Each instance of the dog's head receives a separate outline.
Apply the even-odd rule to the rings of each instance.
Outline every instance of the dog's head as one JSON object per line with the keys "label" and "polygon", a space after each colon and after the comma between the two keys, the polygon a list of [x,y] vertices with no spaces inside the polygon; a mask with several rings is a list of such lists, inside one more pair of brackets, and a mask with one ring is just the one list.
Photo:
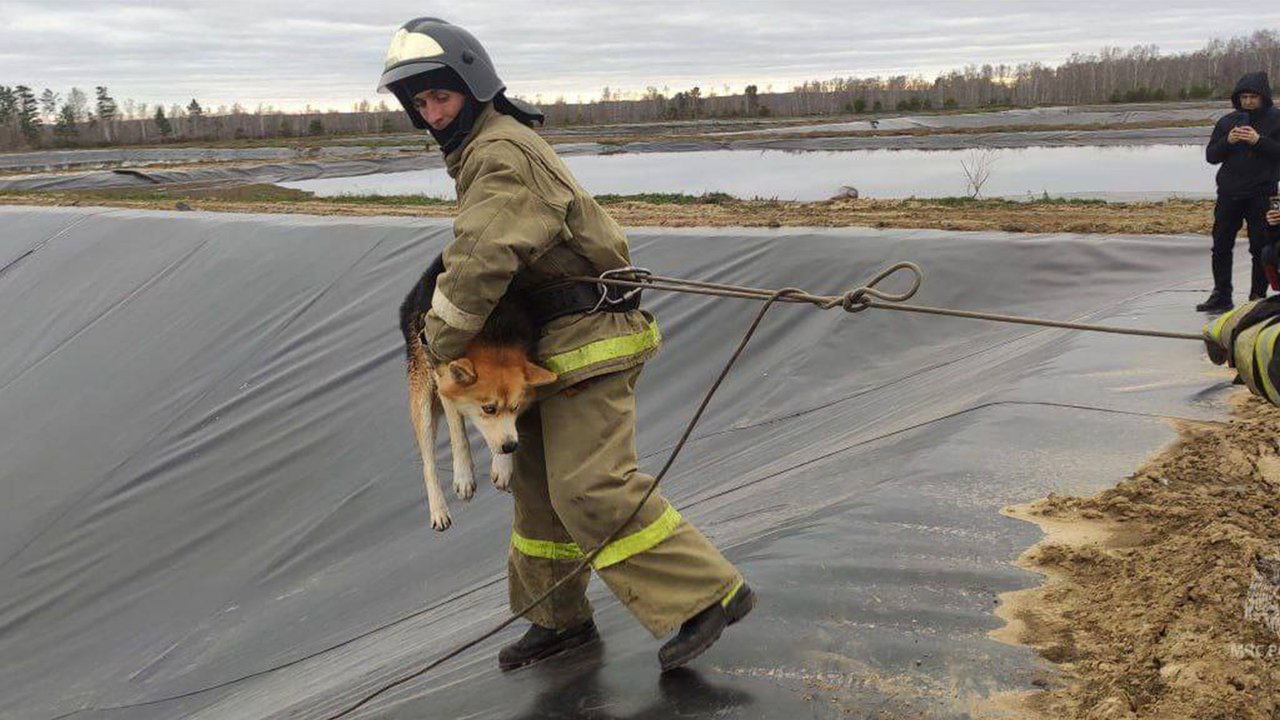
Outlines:
{"label": "dog's head", "polygon": [[436,369],[438,393],[450,402],[479,429],[492,454],[503,454],[515,452],[518,442],[515,419],[534,398],[534,388],[557,381],[557,374],[529,362],[522,349],[472,346],[464,357]]}

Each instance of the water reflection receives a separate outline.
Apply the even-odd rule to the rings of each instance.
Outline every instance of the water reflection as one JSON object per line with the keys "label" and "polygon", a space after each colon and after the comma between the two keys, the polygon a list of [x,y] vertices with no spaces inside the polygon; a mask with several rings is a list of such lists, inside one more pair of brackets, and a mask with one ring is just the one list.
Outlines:
{"label": "water reflection", "polygon": [[[571,156],[564,159],[580,182],[593,194],[626,194],[660,192],[688,193],[725,192],[738,197],[812,201],[829,198],[845,185],[857,188],[862,197],[888,198],[960,196],[968,193],[961,162],[973,155],[973,150],[882,150],[831,152],[718,151]],[[1161,145],[1137,147],[1043,147],[990,150],[995,160],[982,194],[988,197],[1012,196],[1127,195],[1158,196],[1174,194],[1200,195],[1213,192],[1213,168],[1205,163],[1201,147],[1185,145]],[[442,169],[292,182],[284,185],[327,196],[351,194],[454,196],[453,182]]]}

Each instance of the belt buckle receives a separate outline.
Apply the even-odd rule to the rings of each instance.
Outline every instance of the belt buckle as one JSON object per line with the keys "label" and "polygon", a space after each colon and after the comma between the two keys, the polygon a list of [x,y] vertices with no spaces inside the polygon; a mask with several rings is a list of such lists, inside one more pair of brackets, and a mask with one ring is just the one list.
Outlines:
{"label": "belt buckle", "polygon": [[[626,302],[637,296],[643,288],[639,287],[631,288],[622,293],[620,297],[614,298],[609,295],[610,287],[608,283],[598,282],[597,287],[600,297],[596,304],[587,314],[593,314],[599,311],[605,304],[614,307]],[[641,282],[653,274],[650,270],[636,266],[626,266],[605,271],[597,277],[601,280],[612,279],[619,275],[625,274],[633,276],[637,282]]]}

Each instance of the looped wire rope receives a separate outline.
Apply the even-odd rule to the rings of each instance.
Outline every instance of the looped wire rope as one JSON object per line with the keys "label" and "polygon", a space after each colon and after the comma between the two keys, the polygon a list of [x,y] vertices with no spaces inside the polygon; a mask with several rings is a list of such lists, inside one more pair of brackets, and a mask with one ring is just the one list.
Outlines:
{"label": "looped wire rope", "polygon": [[[812,304],[823,310],[839,306],[847,312],[856,313],[871,308],[1009,323],[1127,335],[1203,341],[1201,334],[1139,329],[1079,322],[1054,320],[917,305],[903,304],[917,293],[923,282],[923,270],[915,263],[902,261],[883,269],[864,284],[839,295],[815,295],[801,289],[786,288],[782,291],[656,275],[642,268],[620,268],[597,277],[575,276],[567,279],[572,281],[641,289],[648,289],[735,298]],[[908,290],[896,293],[881,290],[877,285],[900,271],[907,271],[913,276]],[[618,277],[631,273],[633,279]]]}

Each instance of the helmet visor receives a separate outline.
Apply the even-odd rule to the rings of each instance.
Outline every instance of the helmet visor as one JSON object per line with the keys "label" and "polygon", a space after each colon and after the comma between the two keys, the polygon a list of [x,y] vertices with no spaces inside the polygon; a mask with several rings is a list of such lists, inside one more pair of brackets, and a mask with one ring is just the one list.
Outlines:
{"label": "helmet visor", "polygon": [[429,35],[419,32],[412,32],[402,27],[395,33],[389,47],[384,63],[384,71],[377,88],[378,92],[387,92],[389,84],[418,73],[428,71],[444,64],[445,51],[438,41]]}
{"label": "helmet visor", "polygon": [[406,61],[442,57],[445,53],[444,48],[432,37],[423,33],[409,31],[401,27],[393,37],[384,64],[384,70],[389,69]]}

